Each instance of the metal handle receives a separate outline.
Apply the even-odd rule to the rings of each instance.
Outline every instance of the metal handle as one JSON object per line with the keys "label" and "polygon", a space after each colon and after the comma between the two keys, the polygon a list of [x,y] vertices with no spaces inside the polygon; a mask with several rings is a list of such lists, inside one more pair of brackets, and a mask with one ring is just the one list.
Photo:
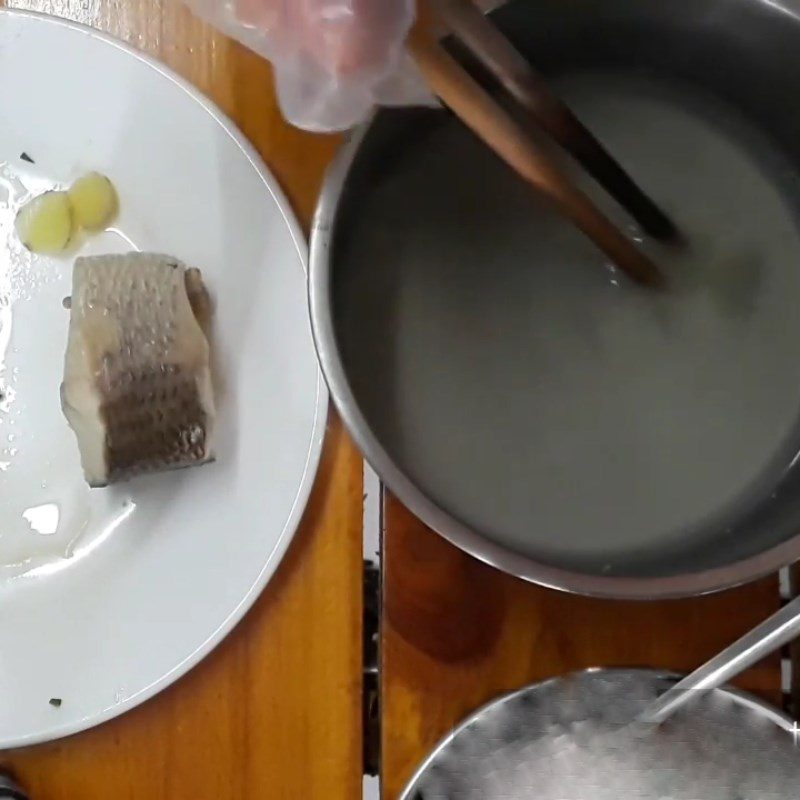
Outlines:
{"label": "metal handle", "polygon": [[798,597],[669,689],[647,708],[638,718],[643,723],[660,724],[691,699],[717,688],[800,634],[800,597]]}

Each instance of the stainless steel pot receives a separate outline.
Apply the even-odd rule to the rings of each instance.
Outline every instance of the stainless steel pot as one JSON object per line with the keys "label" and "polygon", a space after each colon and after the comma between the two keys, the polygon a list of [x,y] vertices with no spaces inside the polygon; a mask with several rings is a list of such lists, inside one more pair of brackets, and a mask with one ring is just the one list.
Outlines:
{"label": "stainless steel pot", "polygon": [[[424,297],[409,295],[402,270],[384,271],[380,258],[365,259],[354,244],[365,232],[361,216],[379,201],[400,220],[413,208],[421,222],[418,230],[404,230],[405,236],[461,236],[459,230],[425,230],[425,197],[387,197],[404,160],[425,152],[426,143],[439,126],[454,124],[443,110],[382,110],[347,143],[327,177],[313,225],[310,272],[310,308],[319,357],[333,397],[347,426],[368,460],[395,494],[434,530],[475,557],[522,578],[571,592],[622,598],[651,598],[699,594],[750,581],[800,558],[800,473],[793,465],[750,506],[657,550],[633,553],[609,571],[604,563],[561,559],[509,545],[492,525],[492,509],[502,507],[502,495],[485,495],[486,520],[467,520],[456,504],[442,504],[415,466],[419,458],[437,459],[428,442],[417,440],[398,417],[393,401],[397,392],[413,393],[415,376],[396,371],[395,349],[408,345],[390,319],[394,303],[424,303]],[[797,0],[693,0],[677,4],[651,0],[517,0],[496,12],[496,19],[510,37],[548,75],[589,67],[655,70],[714,94],[754,121],[779,146],[787,160],[800,173],[800,4]],[[469,427],[495,424],[451,404],[431,405],[428,412],[455,437],[470,435]],[[422,346],[440,349],[442,370],[464,369],[456,346],[432,340]],[[403,245],[372,230],[371,254]],[[453,292],[453,303],[474,303],[466,277],[466,287]],[[483,492],[482,483],[464,484],[464,492]],[[488,473],[501,465],[490,462],[481,466]]]}

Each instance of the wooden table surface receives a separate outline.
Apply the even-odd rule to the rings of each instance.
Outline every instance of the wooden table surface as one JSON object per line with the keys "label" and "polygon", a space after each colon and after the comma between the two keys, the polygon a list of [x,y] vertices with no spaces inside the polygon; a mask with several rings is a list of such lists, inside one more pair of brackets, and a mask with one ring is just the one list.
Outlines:
{"label": "wooden table surface", "polygon": [[[335,415],[331,417],[320,473],[304,523],[279,572],[243,623],[208,659],[170,689],[121,718],[60,742],[0,755],[0,766],[13,768],[37,800],[133,800],[284,798],[291,800],[358,798],[361,784],[361,461]],[[468,713],[497,695],[535,680],[592,665],[642,665],[688,670],[778,607],[777,580],[771,579],[713,597],[662,603],[621,603],[572,597],[522,583],[473,560],[430,532],[389,496],[385,508],[382,638],[382,774],[386,799],[395,798],[416,767],[436,742]],[[276,108],[269,68],[263,61],[198,22],[175,0],[9,0],[11,6],[49,12],[103,29],[160,58],[207,94],[236,121],[279,178],[302,221],[308,226],[324,168],[338,145],[335,139],[300,133],[284,124]],[[740,683],[777,703],[780,683],[776,658],[745,674]]]}
{"label": "wooden table surface", "polygon": [[[390,495],[384,506],[382,670],[382,772],[385,800],[394,800],[432,747],[471,712],[498,695],[548,677],[592,666],[647,666],[689,671],[779,607],[777,577],[717,595],[678,601],[643,603],[598,600],[571,596],[527,584],[476,561],[431,532]],[[737,683],[776,703],[780,701],[780,667],[777,655],[742,676]]]}
{"label": "wooden table surface", "polygon": [[[36,800],[214,799],[354,800],[361,792],[361,561],[362,461],[332,414],[320,473],[303,525],[277,574],[246,619],[210,657],[172,688],[117,720],[59,742],[0,755],[0,767],[11,767]],[[11,0],[10,6],[54,13],[108,31],[162,60],[201,89],[238,123],[279,179],[307,228],[325,167],[337,146],[336,138],[306,135],[286,125],[277,111],[268,64],[199,23],[175,0]]]}

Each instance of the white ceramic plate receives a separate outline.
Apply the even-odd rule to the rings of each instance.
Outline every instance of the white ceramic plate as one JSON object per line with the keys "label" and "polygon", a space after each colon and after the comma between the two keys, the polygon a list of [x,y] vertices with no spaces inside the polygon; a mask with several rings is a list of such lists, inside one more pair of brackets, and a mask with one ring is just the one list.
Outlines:
{"label": "white ceramic plate", "polygon": [[[0,746],[9,747],[49,739],[84,729],[127,710],[171,683],[208,653],[238,621],[273,574],[302,515],[318,461],[327,405],[307,320],[303,238],[281,192],[252,148],[220,112],[173,74],[121,44],[85,28],[49,18],[0,10],[0,83],[0,383],[4,397],[0,402]],[[71,260],[32,258],[18,245],[13,230],[14,211],[28,193],[67,183],[91,168],[108,174],[118,188],[122,211],[114,230],[81,244],[80,253],[150,250],[172,254],[202,269],[216,306],[214,344],[221,382],[217,462],[200,468],[144,478],[111,489],[89,490],[82,481],[75,439],[60,412],[59,393],[68,317],[60,302],[70,292]]]}

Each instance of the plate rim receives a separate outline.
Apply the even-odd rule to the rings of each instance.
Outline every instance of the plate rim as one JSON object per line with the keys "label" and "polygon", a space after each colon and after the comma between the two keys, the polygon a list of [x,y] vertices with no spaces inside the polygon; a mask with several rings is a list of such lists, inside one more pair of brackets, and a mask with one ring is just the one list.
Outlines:
{"label": "plate rim", "polygon": [[[329,403],[329,395],[314,348],[309,319],[309,336],[316,366],[316,391],[313,422],[301,479],[286,521],[274,546],[268,554],[258,575],[247,591],[219,625],[189,654],[158,679],[121,701],[106,707],[96,714],[51,727],[47,731],[18,736],[0,736],[0,750],[49,742],[93,728],[125,713],[152,698],[170,686],[196,666],[217,647],[240,622],[261,594],[280,565],[302,521],[317,475],[324,443]],[[4,19],[20,19],[67,28],[119,50],[139,61],[165,78],[200,106],[224,131],[239,149],[256,172],[275,203],[289,231],[306,283],[308,278],[308,244],[296,215],[276,178],[254,146],[245,136],[233,120],[199,89],[166,65],[117,37],[69,19],[31,10],[0,7],[0,26]]]}

